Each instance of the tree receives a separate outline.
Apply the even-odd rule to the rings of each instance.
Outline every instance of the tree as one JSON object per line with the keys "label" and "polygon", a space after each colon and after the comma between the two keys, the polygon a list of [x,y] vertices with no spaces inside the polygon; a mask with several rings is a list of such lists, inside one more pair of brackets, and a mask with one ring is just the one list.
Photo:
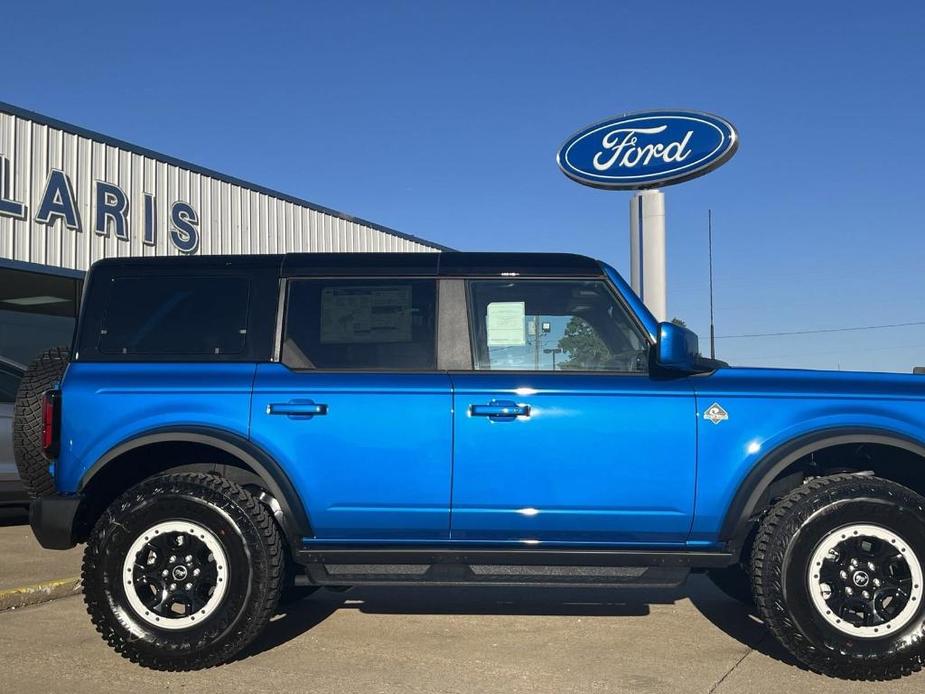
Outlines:
{"label": "tree", "polygon": [[566,326],[563,336],[557,344],[570,359],[560,363],[561,369],[581,369],[608,363],[612,356],[610,350],[593,329],[584,319],[574,315]]}

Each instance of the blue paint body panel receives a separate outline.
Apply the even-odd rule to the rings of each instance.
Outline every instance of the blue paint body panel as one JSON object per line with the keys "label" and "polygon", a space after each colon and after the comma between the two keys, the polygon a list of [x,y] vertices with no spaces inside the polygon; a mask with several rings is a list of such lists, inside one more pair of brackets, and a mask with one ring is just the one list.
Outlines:
{"label": "blue paint body panel", "polygon": [[[696,433],[693,392],[688,379],[655,381],[646,375],[478,372],[471,374],[453,374],[455,441],[452,528],[453,539],[540,541],[583,541],[621,543],[681,543],[687,538],[691,523],[694,497]],[[495,419],[471,414],[470,408],[494,401],[512,401],[529,408],[529,416]]]}
{"label": "blue paint body panel", "polygon": [[[753,467],[786,444],[807,434],[851,427],[878,431],[925,443],[925,378],[908,374],[831,372],[775,369],[722,368],[711,374],[690,378],[696,392],[699,425],[697,503],[691,540],[716,541],[723,518],[739,486]],[[729,420],[714,424],[703,419],[703,412],[715,401],[729,413]]]}
{"label": "blue paint body panel", "polygon": [[[283,464],[306,507],[316,536],[323,539],[406,540],[446,540],[449,536],[452,434],[450,378],[445,374],[400,374],[295,372],[279,364],[262,364],[257,368],[252,409],[252,441]],[[310,400],[327,407],[327,413],[321,416],[295,417],[267,413],[268,404]]]}
{"label": "blue paint body panel", "polygon": [[98,363],[78,361],[69,365],[62,386],[62,416],[61,451],[56,467],[56,482],[60,492],[77,492],[81,480],[89,468],[106,453],[120,444],[149,432],[166,427],[199,426],[229,432],[245,438],[248,436],[251,393],[256,365],[244,363],[177,364],[171,363]]}

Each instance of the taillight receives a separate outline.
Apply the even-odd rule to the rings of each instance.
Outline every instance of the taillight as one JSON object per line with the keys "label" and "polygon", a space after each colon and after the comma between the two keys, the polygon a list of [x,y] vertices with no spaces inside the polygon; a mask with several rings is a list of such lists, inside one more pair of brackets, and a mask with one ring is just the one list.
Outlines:
{"label": "taillight", "polygon": [[59,451],[60,435],[60,390],[50,390],[45,392],[42,404],[42,447],[45,457],[51,459],[57,457]]}

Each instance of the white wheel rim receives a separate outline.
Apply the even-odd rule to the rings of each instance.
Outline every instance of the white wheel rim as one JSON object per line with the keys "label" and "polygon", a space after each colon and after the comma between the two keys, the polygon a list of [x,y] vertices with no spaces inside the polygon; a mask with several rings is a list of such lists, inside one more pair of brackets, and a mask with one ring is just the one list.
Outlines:
{"label": "white wheel rim", "polygon": [[[822,539],[813,553],[808,569],[807,582],[813,605],[825,621],[840,632],[863,638],[879,638],[898,631],[908,624],[919,610],[923,596],[923,574],[920,560],[902,537],[883,527],[870,524],[853,524],[835,530]],[[898,613],[889,614],[893,599],[906,602]],[[872,613],[874,617],[867,619],[862,614]],[[867,544],[872,548],[870,554],[864,548]],[[859,623],[870,620],[871,624]]]}
{"label": "white wheel rim", "polygon": [[[219,540],[211,531],[199,524],[187,521],[166,521],[152,526],[140,534],[131,545],[124,559],[122,571],[122,583],[127,600],[137,617],[146,623],[162,629],[177,630],[190,628],[208,619],[221,603],[227,589],[229,573],[227,557]],[[176,607],[185,603],[185,609],[183,613],[176,612]]]}

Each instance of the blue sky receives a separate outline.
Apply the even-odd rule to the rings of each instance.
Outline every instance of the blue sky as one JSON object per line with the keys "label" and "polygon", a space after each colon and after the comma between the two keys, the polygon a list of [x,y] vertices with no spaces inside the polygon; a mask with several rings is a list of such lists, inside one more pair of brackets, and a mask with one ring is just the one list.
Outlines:
{"label": "blue sky", "polygon": [[[86,7],[32,1],[5,5],[0,99],[461,249],[571,251],[593,255],[628,270],[628,193],[587,189],[565,178],[554,165],[557,146],[574,130],[611,115],[660,106],[715,111],[737,124],[742,146],[731,162],[706,177],[668,188],[669,312],[707,336],[706,209],[714,210],[717,335],[728,335],[925,321],[925,181],[921,166],[925,156],[925,11],[921,3],[799,2],[506,2],[96,3]],[[838,333],[719,340],[718,355],[738,364],[907,371],[925,363],[925,326]]]}

